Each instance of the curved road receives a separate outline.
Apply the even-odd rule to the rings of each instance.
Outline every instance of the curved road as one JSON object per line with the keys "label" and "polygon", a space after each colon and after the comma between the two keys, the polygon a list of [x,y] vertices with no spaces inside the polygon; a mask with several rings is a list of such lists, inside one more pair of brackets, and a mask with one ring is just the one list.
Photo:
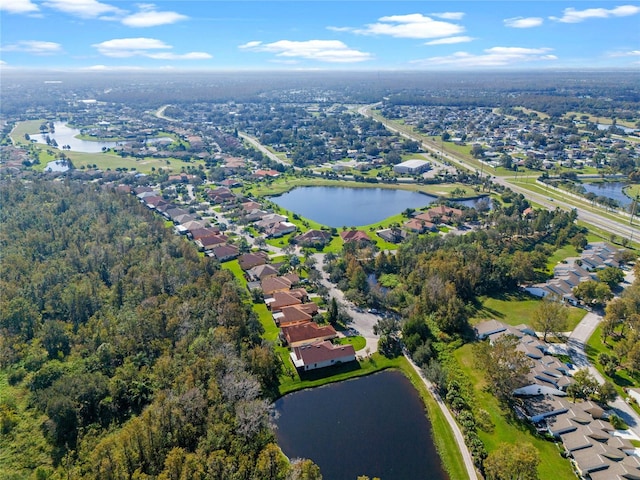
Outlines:
{"label": "curved road", "polygon": [[[316,265],[321,274],[321,281],[328,290],[330,296],[336,298],[339,304],[347,308],[352,319],[352,325],[366,340],[366,348],[356,353],[363,356],[377,351],[378,336],[373,333],[373,327],[378,319],[376,315],[360,311],[350,302],[344,299],[344,293],[329,281],[328,273],[323,270],[324,253],[317,253],[312,255],[316,261]],[[470,480],[478,480],[477,472],[470,452],[464,441],[464,437],[460,428],[435,387],[425,377],[422,371],[405,352],[405,357],[422,380],[445,417],[452,431]]]}
{"label": "curved road", "polygon": [[[569,349],[569,354],[574,365],[579,368],[587,368],[592,375],[597,379],[599,383],[604,383],[605,379],[595,367],[589,363],[585,350],[587,342],[595,330],[602,319],[600,315],[592,311],[587,313],[582,320],[571,333],[567,342]],[[614,402],[610,403],[612,410],[628,425],[630,430],[640,439],[640,417],[631,406],[626,403],[619,395]],[[629,285],[636,281],[632,271],[627,273],[625,280],[625,285]]]}

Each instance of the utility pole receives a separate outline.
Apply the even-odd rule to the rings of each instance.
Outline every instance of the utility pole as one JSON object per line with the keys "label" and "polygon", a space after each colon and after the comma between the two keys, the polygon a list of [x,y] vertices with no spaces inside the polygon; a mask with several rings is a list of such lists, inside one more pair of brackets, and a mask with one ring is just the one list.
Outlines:
{"label": "utility pole", "polygon": [[629,242],[632,243],[634,230],[633,229],[633,216],[635,215],[638,202],[640,195],[637,194],[634,199],[632,203],[630,219],[630,224],[631,230]]}

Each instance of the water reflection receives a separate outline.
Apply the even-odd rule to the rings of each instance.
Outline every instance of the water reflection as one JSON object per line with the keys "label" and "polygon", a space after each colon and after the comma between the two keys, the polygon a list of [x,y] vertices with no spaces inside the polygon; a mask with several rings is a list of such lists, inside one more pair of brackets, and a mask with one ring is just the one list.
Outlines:
{"label": "water reflection", "polygon": [[430,423],[425,416],[423,404],[410,382],[398,371],[386,371],[381,373],[319,388],[302,391],[287,395],[276,402],[276,409],[279,414],[276,433],[280,446],[289,458],[310,458],[319,466],[325,478],[333,480],[354,480],[358,475],[377,476],[385,480],[444,480],[448,478],[442,467],[433,442]]}

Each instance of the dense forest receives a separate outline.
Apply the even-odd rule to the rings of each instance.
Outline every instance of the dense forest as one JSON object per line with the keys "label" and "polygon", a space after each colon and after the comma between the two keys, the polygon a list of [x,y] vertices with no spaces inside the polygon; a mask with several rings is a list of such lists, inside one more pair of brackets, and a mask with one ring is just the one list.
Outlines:
{"label": "dense forest", "polygon": [[277,446],[270,422],[270,393],[277,389],[278,364],[270,345],[261,342],[261,328],[232,275],[213,261],[198,254],[193,245],[176,236],[129,195],[118,194],[97,185],[66,182],[4,182],[1,191],[0,336],[0,472],[1,478],[190,479],[249,479],[320,478],[317,467],[309,461],[288,462]]}

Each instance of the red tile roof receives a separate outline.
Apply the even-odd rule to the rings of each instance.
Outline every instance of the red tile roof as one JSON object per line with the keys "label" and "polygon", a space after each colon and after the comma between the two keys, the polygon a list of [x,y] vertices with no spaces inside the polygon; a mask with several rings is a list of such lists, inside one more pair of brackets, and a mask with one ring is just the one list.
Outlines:
{"label": "red tile roof", "polygon": [[329,340],[337,337],[337,333],[333,327],[329,325],[325,326],[320,326],[313,322],[308,322],[306,323],[298,324],[282,327],[281,331],[283,336],[289,345],[294,346],[311,343],[320,340]]}
{"label": "red tile roof", "polygon": [[304,365],[309,365],[326,362],[333,360],[347,361],[355,359],[355,351],[352,345],[334,345],[327,341],[323,341],[312,344],[293,348],[295,356],[299,359],[303,360]]}
{"label": "red tile roof", "polygon": [[371,240],[367,233],[361,230],[348,230],[340,232],[340,235],[345,243],[355,241],[355,242],[364,241],[371,241]]}

